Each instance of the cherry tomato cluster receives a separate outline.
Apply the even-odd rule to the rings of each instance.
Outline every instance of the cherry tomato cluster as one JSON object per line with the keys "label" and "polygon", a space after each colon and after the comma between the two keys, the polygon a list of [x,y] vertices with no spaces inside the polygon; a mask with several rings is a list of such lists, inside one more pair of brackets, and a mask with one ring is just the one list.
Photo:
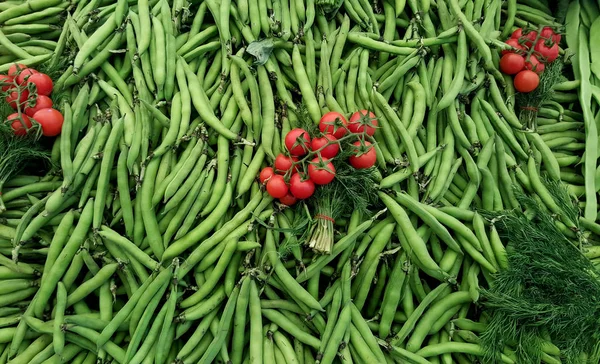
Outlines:
{"label": "cherry tomato cluster", "polygon": [[516,90],[523,93],[533,92],[538,86],[540,81],[539,75],[544,72],[545,66],[557,59],[559,55],[559,44],[561,40],[561,35],[555,32],[552,27],[546,26],[539,31],[531,30],[520,28],[516,29],[505,43],[511,46],[513,50],[503,50],[500,62],[500,70],[506,74],[515,75],[513,82]]}
{"label": "cherry tomato cluster", "polygon": [[45,136],[51,137],[59,135],[61,131],[63,122],[63,115],[57,110],[53,108],[53,100],[49,97],[53,89],[53,81],[48,75],[40,72],[21,64],[14,64],[10,67],[7,75],[0,74],[0,86],[6,101],[16,112],[7,116],[6,123],[10,124],[16,135],[25,135],[34,126],[32,120],[41,127],[42,133]]}
{"label": "cherry tomato cluster", "polygon": [[360,110],[351,115],[349,123],[341,113],[331,111],[323,115],[319,123],[320,136],[312,138],[306,130],[299,128],[292,129],[285,137],[285,145],[287,154],[279,154],[275,159],[273,167],[266,167],[260,172],[259,179],[271,196],[279,199],[281,203],[289,206],[295,204],[298,200],[307,199],[313,195],[317,186],[331,183],[335,179],[336,171],[333,161],[340,151],[340,143],[352,137],[355,141],[350,143],[353,152],[348,159],[349,164],[356,169],[370,168],[375,164],[377,155],[373,144],[367,140],[373,136],[378,125],[375,114],[366,110]]}

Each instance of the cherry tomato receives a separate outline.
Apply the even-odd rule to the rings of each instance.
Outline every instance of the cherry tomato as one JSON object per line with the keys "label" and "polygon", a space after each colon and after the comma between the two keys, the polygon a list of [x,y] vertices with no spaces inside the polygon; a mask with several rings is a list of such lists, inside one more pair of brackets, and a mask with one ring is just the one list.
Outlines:
{"label": "cherry tomato", "polygon": [[47,109],[42,109],[36,112],[33,117],[41,126],[42,128],[43,135],[51,137],[59,135],[61,131],[63,122],[63,115],[57,110],[50,108],[45,108]]}
{"label": "cherry tomato", "polygon": [[559,49],[558,44],[550,40],[545,41],[540,39],[534,48],[536,52],[540,53],[543,58],[549,63],[554,61],[559,55]]}
{"label": "cherry tomato", "polygon": [[297,198],[292,195],[293,194],[288,193],[283,197],[279,198],[280,203],[284,204],[282,205],[290,206],[294,205],[297,201]]}
{"label": "cherry tomato", "polygon": [[262,169],[259,175],[260,182],[263,184],[271,178],[274,174],[273,168],[269,167],[266,167]]}
{"label": "cherry tomato", "polygon": [[366,141],[362,143],[358,141],[352,144],[357,147],[354,149],[355,155],[349,157],[349,161],[352,166],[357,169],[363,169],[372,167],[375,163],[377,157],[375,148],[372,146],[370,142]]}
{"label": "cherry tomato", "polygon": [[338,139],[344,136],[347,132],[347,122],[344,116],[340,113],[332,111],[324,114],[320,120],[319,124],[319,128],[322,133],[327,133],[332,134]]}
{"label": "cherry tomato", "polygon": [[[291,169],[294,164],[294,162],[296,162],[299,160],[295,157],[290,157],[286,156],[283,154],[279,154],[276,158],[274,163],[275,171],[276,173],[281,174],[285,174]],[[294,166],[293,172],[297,172],[297,166]]]}
{"label": "cherry tomato", "polygon": [[523,32],[522,28],[517,28],[511,35],[511,39],[515,39],[517,40],[521,38],[523,34],[522,32]]}
{"label": "cherry tomato", "polygon": [[27,115],[22,114],[20,119],[18,113],[12,113],[7,118],[7,123],[10,123],[13,130],[16,135],[22,136],[27,134],[27,130],[32,127],[32,123]]}
{"label": "cherry tomato", "polygon": [[378,126],[378,122],[374,113],[370,112],[366,110],[361,110],[356,112],[351,116],[350,121],[348,125],[348,129],[353,133],[363,133],[366,127],[366,135],[373,136],[375,132],[375,128]]}
{"label": "cherry tomato", "polygon": [[515,74],[522,70],[525,66],[525,61],[524,57],[515,53],[510,53],[503,55],[501,59],[499,64],[500,66],[500,70],[506,74],[511,75]]}
{"label": "cherry tomato", "polygon": [[[511,38],[510,37],[505,43],[516,49],[521,51],[525,51],[525,48],[521,45],[517,39]],[[514,51],[509,49],[510,50],[502,50],[501,53],[503,55],[511,53],[515,53]]]}
{"label": "cherry tomato", "polygon": [[340,147],[336,137],[330,134],[326,134],[325,136],[318,138],[313,138],[311,142],[311,146],[312,150],[316,152],[317,150],[321,149],[319,152],[323,158],[333,158],[338,154]]}
{"label": "cherry tomato", "polygon": [[295,128],[288,132],[285,138],[285,145],[290,154],[294,156],[301,156],[307,153],[310,149],[310,137],[307,131],[303,129],[299,128]]}
{"label": "cherry tomato", "polygon": [[33,69],[29,68],[22,70],[18,76],[17,76],[16,80],[19,85],[25,85],[29,78],[33,75],[37,73],[37,71]]}
{"label": "cherry tomato", "polygon": [[330,183],[335,177],[335,169],[332,163],[327,159],[321,160],[317,157],[312,160],[308,167],[308,173],[310,178],[315,184],[320,185],[324,185]]}
{"label": "cherry tomato", "polygon": [[529,32],[523,35],[525,47],[531,47],[534,43],[537,38],[537,32],[535,31],[529,31]]}
{"label": "cherry tomato", "polygon": [[52,91],[53,87],[53,83],[51,78],[47,75],[43,73],[36,73],[29,76],[27,83],[32,83],[36,85],[37,93],[38,95],[42,95],[49,96]]}
{"label": "cherry tomato", "polygon": [[21,104],[19,105],[24,105],[24,104],[27,100],[29,96],[29,91],[25,89],[24,88],[21,92],[20,97],[17,91],[13,91],[6,97],[6,101],[12,108],[16,110],[17,108],[17,103]]}
{"label": "cherry tomato", "polygon": [[561,35],[554,32],[553,28],[551,27],[547,26],[542,29],[540,36],[541,38],[547,40],[551,40],[556,43],[560,43],[561,39]]}
{"label": "cherry tomato", "polygon": [[266,185],[267,191],[273,198],[281,198],[287,195],[289,189],[283,177],[275,174],[269,180]]}
{"label": "cherry tomato", "polygon": [[0,75],[0,84],[6,84],[0,88],[4,92],[8,91],[13,85],[14,77],[6,75]]}
{"label": "cherry tomato", "polygon": [[315,186],[314,182],[310,179],[303,180],[299,172],[292,175],[290,182],[290,190],[293,196],[298,199],[304,199],[308,198],[313,195],[315,190]]}
{"label": "cherry tomato", "polygon": [[14,63],[9,67],[8,74],[9,76],[16,77],[20,71],[27,69],[28,67],[23,64]]}
{"label": "cherry tomato", "polygon": [[534,71],[535,72],[539,74],[543,73],[545,66],[542,62],[540,62],[536,56],[532,54],[532,55],[529,56],[529,60],[525,61],[525,69]]}
{"label": "cherry tomato", "polygon": [[31,107],[25,106],[24,111],[28,116],[33,117],[34,114],[38,111],[42,109],[48,108],[52,108],[53,104],[52,100],[47,96],[41,95],[39,95],[36,100],[35,106]]}
{"label": "cherry tomato", "polygon": [[527,93],[533,91],[538,87],[539,83],[539,78],[538,74],[532,71],[528,70],[523,70],[516,75],[514,79],[514,85],[516,90],[523,93]]}

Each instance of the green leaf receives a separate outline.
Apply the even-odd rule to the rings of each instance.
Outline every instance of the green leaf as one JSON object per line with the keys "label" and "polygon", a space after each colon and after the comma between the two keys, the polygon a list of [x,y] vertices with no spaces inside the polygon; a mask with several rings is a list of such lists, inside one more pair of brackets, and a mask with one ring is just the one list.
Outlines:
{"label": "green leaf", "polygon": [[268,38],[258,41],[254,41],[247,46],[247,52],[252,55],[256,58],[255,64],[264,65],[267,61],[273,51],[274,43],[272,38]]}

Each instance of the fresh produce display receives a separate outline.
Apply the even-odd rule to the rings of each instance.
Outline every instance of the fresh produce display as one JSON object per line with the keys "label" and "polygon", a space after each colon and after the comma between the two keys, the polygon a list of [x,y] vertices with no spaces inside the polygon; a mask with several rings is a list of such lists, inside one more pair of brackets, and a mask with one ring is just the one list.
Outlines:
{"label": "fresh produce display", "polygon": [[595,41],[600,35],[600,3],[589,0],[374,0],[31,0],[0,2],[0,363],[133,363],[142,364],[233,363],[514,363],[600,363],[600,251],[598,137],[600,102],[600,57]]}

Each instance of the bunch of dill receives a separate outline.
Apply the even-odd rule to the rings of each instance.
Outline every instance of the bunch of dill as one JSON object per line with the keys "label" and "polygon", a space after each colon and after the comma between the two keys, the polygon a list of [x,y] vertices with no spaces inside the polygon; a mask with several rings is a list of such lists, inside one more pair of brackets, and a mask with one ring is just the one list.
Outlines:
{"label": "bunch of dill", "polygon": [[[531,197],[520,194],[518,198],[525,211],[507,211],[485,214],[496,226],[500,234],[508,244],[507,248],[508,268],[498,273],[492,287],[482,291],[483,306],[490,315],[490,320],[486,330],[481,337],[485,352],[484,363],[500,363],[499,356],[506,346],[514,348],[518,363],[540,363],[543,352],[542,345],[548,339],[560,349],[565,363],[582,363],[582,355],[588,355],[588,363],[598,363],[600,359],[600,273],[579,250],[580,241],[572,241],[559,230],[555,218]],[[570,198],[566,189],[558,182],[546,180],[548,189],[565,214],[577,221],[578,207]]]}

